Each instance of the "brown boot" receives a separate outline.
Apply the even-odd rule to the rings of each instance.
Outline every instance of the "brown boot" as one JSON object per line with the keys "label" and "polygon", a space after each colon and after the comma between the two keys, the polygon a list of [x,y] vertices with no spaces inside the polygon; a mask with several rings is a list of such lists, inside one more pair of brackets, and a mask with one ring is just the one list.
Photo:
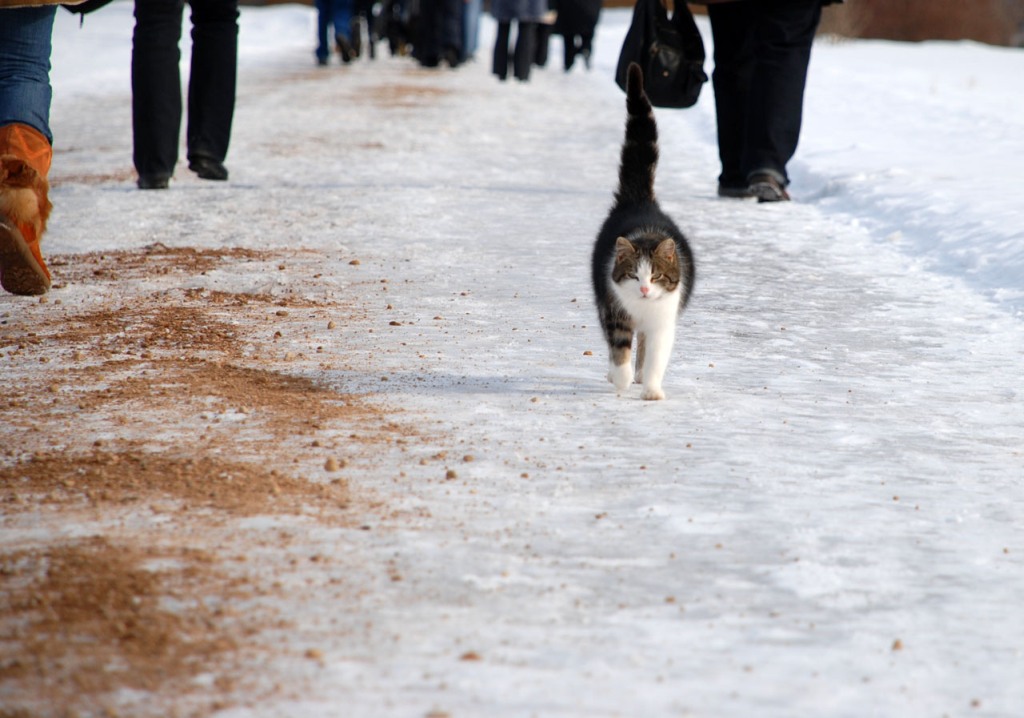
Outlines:
{"label": "brown boot", "polygon": [[48,198],[48,174],[52,158],[52,146],[42,134],[30,126],[16,123],[0,127],[0,285],[9,292],[22,295],[39,295],[48,291],[51,283],[50,275],[40,252],[40,243],[52,206]]}

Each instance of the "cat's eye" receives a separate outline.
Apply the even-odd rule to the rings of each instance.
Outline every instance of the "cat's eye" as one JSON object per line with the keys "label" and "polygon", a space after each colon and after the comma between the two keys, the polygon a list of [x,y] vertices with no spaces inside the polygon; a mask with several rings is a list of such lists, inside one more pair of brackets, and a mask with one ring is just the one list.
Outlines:
{"label": "cat's eye", "polygon": [[651,281],[656,283],[664,279],[666,275],[662,274],[655,274],[651,276]]}
{"label": "cat's eye", "polygon": [[629,279],[633,280],[637,280],[638,278],[637,274],[635,273],[629,273],[625,276]]}

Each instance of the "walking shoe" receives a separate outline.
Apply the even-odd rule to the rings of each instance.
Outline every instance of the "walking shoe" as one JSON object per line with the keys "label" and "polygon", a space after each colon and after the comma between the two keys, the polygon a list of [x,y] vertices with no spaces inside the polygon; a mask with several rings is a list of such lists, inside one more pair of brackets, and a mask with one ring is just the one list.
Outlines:
{"label": "walking shoe", "polygon": [[355,56],[356,54],[354,49],[347,38],[340,34],[335,37],[338,51],[344,64],[349,64]]}
{"label": "walking shoe", "polygon": [[458,50],[450,46],[443,49],[441,53],[441,60],[453,69],[459,66],[460,63]]}
{"label": "walking shoe", "polygon": [[189,159],[189,169],[197,174],[200,178],[209,180],[220,181],[226,181],[228,178],[228,171],[222,162],[210,157],[202,156],[199,156]]}
{"label": "walking shoe", "polygon": [[791,199],[789,195],[781,183],[775,176],[765,173],[759,173],[751,176],[749,182],[749,190],[752,195],[757,197],[759,203],[769,202],[788,201]]}
{"label": "walking shoe", "polygon": [[50,275],[40,255],[38,241],[29,242],[17,225],[4,216],[0,215],[0,284],[8,292],[18,295],[38,295],[45,294],[51,286]]}
{"label": "walking shoe", "polygon": [[138,188],[142,190],[161,189],[167,189],[169,186],[170,175],[139,175],[137,182]]}
{"label": "walking shoe", "polygon": [[14,123],[0,127],[0,285],[8,292],[21,295],[37,295],[46,293],[51,285],[51,278],[40,251],[40,243],[52,205],[48,198],[48,184],[47,177],[52,157],[52,148],[48,140],[38,131],[28,125]]}
{"label": "walking shoe", "polygon": [[748,199],[756,197],[748,185],[731,185],[719,183],[717,193],[719,197],[728,198]]}

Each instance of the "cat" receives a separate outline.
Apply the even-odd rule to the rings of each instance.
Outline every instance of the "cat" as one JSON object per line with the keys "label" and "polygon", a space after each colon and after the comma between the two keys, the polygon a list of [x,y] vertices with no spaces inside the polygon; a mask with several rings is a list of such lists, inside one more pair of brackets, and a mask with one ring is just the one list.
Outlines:
{"label": "cat", "polygon": [[[627,118],[619,171],[619,184],[614,203],[596,239],[592,257],[592,279],[600,321],[609,347],[609,381],[620,391],[625,391],[634,380],[642,385],[641,397],[646,400],[665,399],[662,383],[674,344],[677,318],[689,301],[695,281],[694,257],[687,240],[675,223],[660,208],[654,194],[654,181],[658,155],[657,128],[651,104],[643,88],[643,72],[635,62],[627,70]],[[636,374],[631,371],[630,361],[634,332],[637,336]]]}

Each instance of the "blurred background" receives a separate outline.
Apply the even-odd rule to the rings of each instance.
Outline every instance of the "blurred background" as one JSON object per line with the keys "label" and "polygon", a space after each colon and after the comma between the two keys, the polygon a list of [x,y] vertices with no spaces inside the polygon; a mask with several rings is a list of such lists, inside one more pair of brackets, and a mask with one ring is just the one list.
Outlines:
{"label": "blurred background", "polygon": [[[1024,0],[870,0],[848,0],[843,4],[826,7],[820,33],[846,37],[885,39],[906,41],[941,40],[973,40],[994,45],[1024,47]],[[604,7],[632,7],[634,0],[604,0]],[[251,5],[281,4],[287,0],[242,0],[242,4]],[[698,14],[705,12],[701,5],[690,4],[691,9]],[[291,0],[311,5],[314,0]],[[490,3],[485,0],[485,10]],[[671,6],[672,0],[665,0]]]}

